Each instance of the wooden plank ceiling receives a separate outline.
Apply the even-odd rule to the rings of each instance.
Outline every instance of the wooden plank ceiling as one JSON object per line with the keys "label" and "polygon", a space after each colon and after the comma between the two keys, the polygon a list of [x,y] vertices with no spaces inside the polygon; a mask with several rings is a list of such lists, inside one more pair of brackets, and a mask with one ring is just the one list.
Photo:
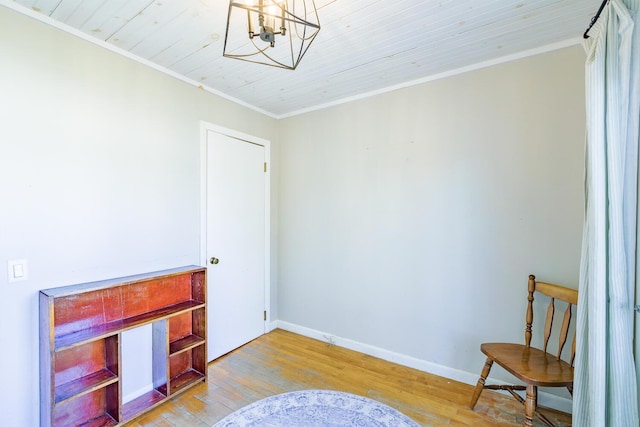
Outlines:
{"label": "wooden plank ceiling", "polygon": [[290,71],[222,57],[228,4],[226,0],[1,0],[1,4],[33,16],[42,16],[45,21],[64,29],[72,28],[113,46],[120,51],[151,62],[206,88],[276,117],[282,117],[458,69],[558,43],[578,41],[600,4],[598,0],[315,0],[322,29],[297,69]]}

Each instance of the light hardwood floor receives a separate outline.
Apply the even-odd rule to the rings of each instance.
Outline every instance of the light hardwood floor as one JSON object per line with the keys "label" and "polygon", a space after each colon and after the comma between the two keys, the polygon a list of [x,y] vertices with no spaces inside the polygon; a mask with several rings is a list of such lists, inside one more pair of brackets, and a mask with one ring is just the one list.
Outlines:
{"label": "light hardwood floor", "polygon": [[[193,388],[128,424],[128,427],[151,426],[165,427],[178,426],[208,427],[214,424],[228,414],[259,399],[280,393],[305,389],[324,389],[339,390],[368,397],[382,402],[399,410],[423,426],[521,426],[523,421],[523,407],[512,398],[487,390],[483,392],[474,411],[467,408],[473,390],[472,386],[429,374],[326,343],[281,330],[275,330],[209,364],[209,382]],[[571,425],[570,415],[551,411],[546,413],[561,426]]]}

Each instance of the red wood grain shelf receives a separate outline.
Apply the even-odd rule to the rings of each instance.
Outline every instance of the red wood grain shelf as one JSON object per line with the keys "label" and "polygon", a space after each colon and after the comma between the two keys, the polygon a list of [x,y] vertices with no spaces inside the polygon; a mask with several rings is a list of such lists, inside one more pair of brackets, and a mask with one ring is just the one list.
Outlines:
{"label": "red wood grain shelf", "polygon": [[55,403],[57,404],[63,402],[68,399],[73,397],[77,397],[118,381],[118,376],[106,368],[101,370],[61,385],[57,386],[55,390]]}
{"label": "red wood grain shelf", "polygon": [[170,343],[170,355],[176,354],[181,352],[195,347],[204,343],[205,339],[201,337],[194,335],[190,335],[183,337]]}
{"label": "red wood grain shelf", "polygon": [[55,351],[58,351],[88,342],[104,338],[114,334],[141,326],[149,323],[167,318],[180,313],[185,312],[204,307],[204,303],[200,301],[189,300],[184,302],[165,307],[136,316],[80,330],[70,333],[55,337]]}
{"label": "red wood grain shelf", "polygon": [[174,394],[186,387],[193,384],[204,380],[205,376],[200,372],[193,369],[191,369],[171,379],[170,384],[170,394]]}
{"label": "red wood grain shelf", "polygon": [[150,409],[156,406],[165,400],[167,396],[164,394],[156,390],[152,390],[123,405],[123,421],[125,422],[130,420],[142,412]]}
{"label": "red wood grain shelf", "polygon": [[[190,386],[205,380],[205,376],[201,372],[191,369],[190,369],[171,379],[170,386],[170,394],[173,395],[186,389]],[[156,389],[161,393],[166,393],[167,389],[166,384],[164,384]]]}
{"label": "red wood grain shelf", "polygon": [[107,414],[98,417],[81,424],[81,427],[107,427],[119,425],[112,417]]}

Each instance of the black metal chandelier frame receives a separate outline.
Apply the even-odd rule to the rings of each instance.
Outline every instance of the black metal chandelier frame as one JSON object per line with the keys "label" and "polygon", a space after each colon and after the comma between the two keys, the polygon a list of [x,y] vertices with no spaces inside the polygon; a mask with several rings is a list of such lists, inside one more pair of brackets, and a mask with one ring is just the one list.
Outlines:
{"label": "black metal chandelier frame", "polygon": [[[246,2],[230,1],[228,13],[223,56],[236,59],[293,70],[297,67],[300,61],[305,54],[321,28],[314,0],[302,0],[303,17],[295,13],[296,0],[258,0],[256,4],[247,4]],[[227,51],[230,34],[231,17],[234,8],[246,10],[247,16],[247,29],[248,39],[255,49],[248,53],[235,53]],[[282,41],[287,43],[289,47],[287,57],[291,59],[290,63],[269,53],[278,44],[277,35],[283,36]],[[294,50],[294,36],[300,47]],[[316,21],[308,20],[309,16],[314,17]],[[307,3],[312,5],[308,11]],[[278,21],[280,26],[275,26]]]}

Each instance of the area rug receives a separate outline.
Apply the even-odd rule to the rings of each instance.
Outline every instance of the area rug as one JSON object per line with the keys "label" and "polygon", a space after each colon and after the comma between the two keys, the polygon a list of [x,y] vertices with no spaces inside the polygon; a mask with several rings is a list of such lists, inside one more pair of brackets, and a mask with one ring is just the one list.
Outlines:
{"label": "area rug", "polygon": [[384,427],[420,427],[415,422],[400,412],[388,406],[374,400],[364,397],[342,392],[325,390],[305,390],[276,395],[255,402],[229,415],[214,425],[214,427],[296,427],[300,426],[309,427],[377,426]]}

